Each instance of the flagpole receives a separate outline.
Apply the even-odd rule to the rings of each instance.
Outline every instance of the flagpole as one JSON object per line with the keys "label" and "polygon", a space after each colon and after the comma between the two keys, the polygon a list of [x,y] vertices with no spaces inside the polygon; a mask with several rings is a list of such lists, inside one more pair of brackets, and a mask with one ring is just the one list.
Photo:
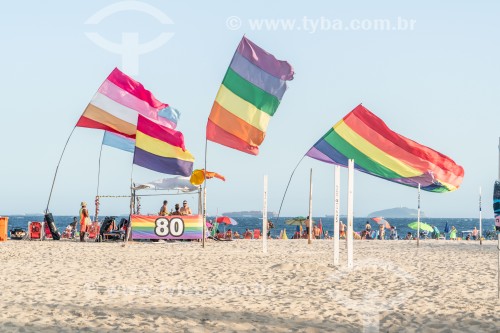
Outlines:
{"label": "flagpole", "polygon": [[313,191],[312,176],[312,167],[310,170],[310,180],[309,199],[309,216],[308,223],[309,227],[308,234],[308,244],[312,244],[312,195]]}
{"label": "flagpole", "polygon": [[482,189],[483,188],[479,187],[479,235],[480,245],[482,245],[482,207],[481,203],[482,195]]}
{"label": "flagpole", "polygon": [[99,194],[100,180],[101,160],[102,153],[103,147],[103,143],[105,134],[105,130],[103,133],[103,141],[102,139],[100,150],[98,162],[98,171],[97,180],[96,199],[95,198],[96,207],[94,221],[98,221],[99,200]]}
{"label": "flagpole", "polygon": [[420,231],[420,190],[421,186],[422,185],[418,184],[418,201],[417,218],[417,247],[419,247]]}
{"label": "flagpole", "polygon": [[130,187],[131,191],[130,206],[130,210],[129,221],[125,238],[124,242],[128,242],[129,239],[131,234],[132,223],[131,218],[133,211],[134,202],[134,198],[135,192],[133,188],[133,175],[134,163],[132,162],[131,174],[130,179],[131,180]]}
{"label": "flagpole", "polygon": [[339,220],[340,200],[340,166],[336,165],[334,173],[334,185],[335,189],[334,206],[334,236],[333,240],[334,254],[334,266],[339,266],[339,248],[340,238],[339,231],[340,224]]}
{"label": "flagpole", "polygon": [[203,234],[202,239],[202,247],[205,248],[206,228],[206,179],[205,175],[207,171],[207,152],[208,140],[206,137],[205,146],[204,167],[204,179],[205,177],[203,184],[203,203],[202,207],[203,217],[203,225],[202,230]]}
{"label": "flagpole", "polygon": [[268,176],[264,174],[264,178],[263,205],[263,236],[263,253],[267,253],[268,251],[267,236],[268,231],[267,212],[267,202],[268,182]]}
{"label": "flagpole", "polygon": [[282,199],[276,220],[277,223],[279,220],[280,214],[284,201],[286,194],[292,179],[295,172],[297,168],[306,155],[304,155],[299,161],[293,170],[291,174],[287,185]]}
{"label": "flagpole", "polygon": [[49,211],[49,206],[53,190],[56,178],[61,161],[67,146],[70,139],[76,127],[77,126],[74,126],[65,144],[58,163],[56,169],[53,180],[46,208],[45,213],[46,215]]}
{"label": "flagpole", "polygon": [[348,269],[353,269],[353,232],[354,234],[353,225],[353,189],[354,185],[353,181],[354,173],[354,159],[348,159],[348,196],[347,209],[348,213],[347,234],[346,238],[347,244],[347,265]]}

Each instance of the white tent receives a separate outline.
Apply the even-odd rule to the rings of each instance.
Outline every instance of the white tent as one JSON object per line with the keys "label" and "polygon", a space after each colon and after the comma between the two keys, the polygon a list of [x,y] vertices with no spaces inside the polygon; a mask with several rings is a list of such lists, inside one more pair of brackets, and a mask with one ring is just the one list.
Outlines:
{"label": "white tent", "polygon": [[152,190],[175,190],[188,193],[190,192],[194,192],[199,190],[199,186],[192,185],[190,181],[190,177],[177,176],[172,178],[165,178],[157,180],[147,183],[137,185],[132,189],[137,190],[149,189]]}

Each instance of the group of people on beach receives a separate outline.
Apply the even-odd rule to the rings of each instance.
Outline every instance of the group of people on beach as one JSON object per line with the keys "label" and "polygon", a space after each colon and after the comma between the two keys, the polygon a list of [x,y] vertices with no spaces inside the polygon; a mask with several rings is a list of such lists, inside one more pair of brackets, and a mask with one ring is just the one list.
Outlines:
{"label": "group of people on beach", "polygon": [[[81,207],[79,211],[80,227],[80,241],[83,242],[85,241],[85,237],[88,232],[88,229],[92,224],[87,206],[87,202],[81,202]],[[169,214],[168,209],[168,201],[164,200],[159,213],[157,214],[161,216],[176,215],[192,215],[192,212],[186,200],[183,201],[183,206],[181,207],[177,202],[175,205],[175,210],[171,210]],[[76,232],[77,217],[74,217],[74,221],[67,227],[68,231],[73,236]],[[113,224],[110,228],[117,228]]]}
{"label": "group of people on beach", "polygon": [[182,208],[177,202],[175,205],[175,209],[170,211],[170,214],[168,211],[168,201],[164,200],[162,205],[158,214],[159,216],[178,215],[192,215],[192,211],[188,205],[187,200],[183,200],[183,204]]}

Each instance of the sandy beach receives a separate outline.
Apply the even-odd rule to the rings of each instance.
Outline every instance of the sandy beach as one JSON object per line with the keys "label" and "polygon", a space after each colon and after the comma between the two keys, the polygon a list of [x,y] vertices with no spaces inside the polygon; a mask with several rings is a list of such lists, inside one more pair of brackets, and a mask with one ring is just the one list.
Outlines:
{"label": "sandy beach", "polygon": [[255,240],[239,240],[231,242],[207,242],[205,250],[199,242],[153,243],[130,243],[123,248],[123,243],[81,243],[70,241],[11,241],[0,243],[1,279],[0,324],[3,332],[66,332],[78,330],[89,332],[127,331],[132,332],[210,332],[229,331],[318,332],[326,331],[345,332],[371,331],[394,332],[498,332],[500,328],[500,303],[497,299],[497,258],[496,241],[484,241],[482,248],[478,242],[423,240],[418,250],[414,241],[355,241],[355,269],[347,271],[345,243],[341,242],[341,267],[333,267],[332,241],[319,240],[308,246],[306,240],[270,240],[268,254],[262,254],[262,242]]}

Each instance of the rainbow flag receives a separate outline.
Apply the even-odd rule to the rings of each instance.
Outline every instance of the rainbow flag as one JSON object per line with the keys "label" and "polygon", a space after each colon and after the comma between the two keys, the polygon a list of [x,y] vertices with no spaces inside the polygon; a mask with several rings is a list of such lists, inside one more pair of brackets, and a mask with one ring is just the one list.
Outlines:
{"label": "rainbow flag", "polygon": [[153,216],[131,215],[132,237],[134,239],[201,239],[203,235],[203,215],[175,216]]}
{"label": "rainbow flag", "polygon": [[234,55],[217,95],[207,122],[206,133],[208,140],[254,155],[258,154],[260,145],[264,139],[270,119],[274,115],[287,88],[286,81],[293,79],[294,71],[288,62],[279,60],[243,36]]}
{"label": "rainbow flag", "polygon": [[140,115],[138,119],[133,163],[142,167],[163,173],[184,176],[190,176],[193,170],[194,157],[190,152],[185,149],[183,133],[156,123],[145,117]]}
{"label": "rainbow flag", "polygon": [[[120,134],[131,138],[135,137],[137,121],[139,114],[149,118],[166,127],[175,128],[180,115],[176,109],[171,108],[166,104],[156,99],[151,92],[145,89],[142,84],[136,81],[120,71],[119,69],[115,68],[100,87],[83,113],[76,125],[78,127],[82,127],[100,129]],[[160,113],[162,117],[157,116]]]}
{"label": "rainbow flag", "polygon": [[340,165],[346,167],[349,159],[354,159],[355,169],[387,180],[416,188],[420,184],[422,189],[431,192],[445,192],[457,190],[463,180],[464,170],[450,158],[434,150],[409,139],[393,131],[379,118],[360,104],[336,124],[308,151],[306,155],[324,162]]}

